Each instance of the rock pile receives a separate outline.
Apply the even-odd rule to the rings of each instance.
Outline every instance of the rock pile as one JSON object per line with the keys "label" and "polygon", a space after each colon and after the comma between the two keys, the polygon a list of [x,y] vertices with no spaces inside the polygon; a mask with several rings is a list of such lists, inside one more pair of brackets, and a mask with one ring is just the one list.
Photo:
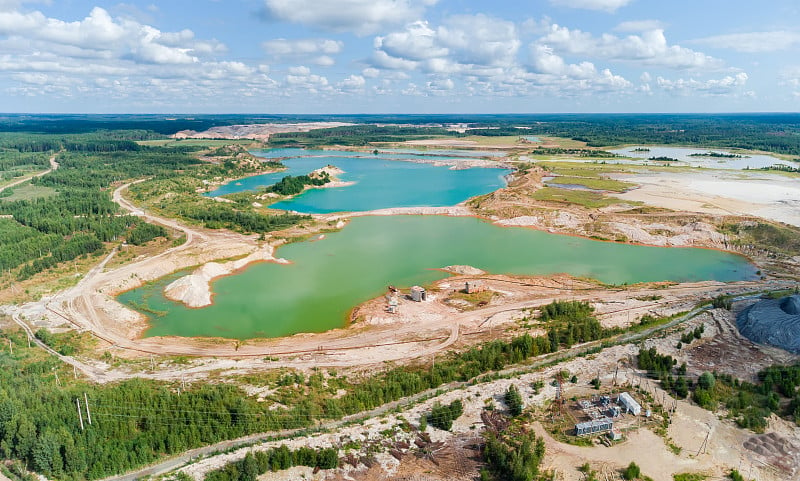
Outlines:
{"label": "rock pile", "polygon": [[795,294],[781,299],[763,300],[742,311],[737,320],[737,326],[742,335],[754,342],[775,346],[796,354],[800,354],[800,295]]}

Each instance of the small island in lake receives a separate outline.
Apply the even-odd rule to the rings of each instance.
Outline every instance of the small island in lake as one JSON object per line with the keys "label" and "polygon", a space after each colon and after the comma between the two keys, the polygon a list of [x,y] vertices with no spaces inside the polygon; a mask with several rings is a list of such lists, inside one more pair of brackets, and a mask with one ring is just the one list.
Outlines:
{"label": "small island in lake", "polygon": [[688,155],[691,157],[700,157],[721,158],[745,158],[747,157],[739,154],[709,151],[704,153],[693,153]]}
{"label": "small island in lake", "polygon": [[665,156],[660,156],[658,157],[649,157],[648,160],[652,161],[673,162],[678,162],[679,160],[677,159]]}

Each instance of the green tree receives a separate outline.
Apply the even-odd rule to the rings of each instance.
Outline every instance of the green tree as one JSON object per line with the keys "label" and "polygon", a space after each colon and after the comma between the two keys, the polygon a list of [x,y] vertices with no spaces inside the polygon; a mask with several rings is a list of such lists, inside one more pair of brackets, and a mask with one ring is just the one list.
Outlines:
{"label": "green tree", "polygon": [[633,480],[637,479],[641,477],[641,471],[639,466],[636,463],[632,462],[623,471],[622,475],[624,479],[629,480]]}
{"label": "green tree", "polygon": [[453,421],[459,418],[463,413],[463,405],[461,399],[456,399],[448,405],[435,405],[428,416],[428,423],[436,428],[447,431],[451,429]]}
{"label": "green tree", "polygon": [[731,481],[745,481],[743,475],[740,474],[737,469],[732,469],[729,474],[728,476]]}
{"label": "green tree", "polygon": [[521,414],[523,410],[524,406],[523,400],[521,395],[517,387],[512,383],[507,390],[505,394],[505,401],[507,405],[512,416],[517,416]]}
{"label": "green tree", "polygon": [[709,391],[713,389],[715,385],[716,380],[713,374],[709,372],[703,372],[698,379],[698,388]]}
{"label": "green tree", "polygon": [[252,452],[248,452],[242,462],[241,475],[239,479],[242,481],[255,481],[258,475],[260,474],[257,462]]}

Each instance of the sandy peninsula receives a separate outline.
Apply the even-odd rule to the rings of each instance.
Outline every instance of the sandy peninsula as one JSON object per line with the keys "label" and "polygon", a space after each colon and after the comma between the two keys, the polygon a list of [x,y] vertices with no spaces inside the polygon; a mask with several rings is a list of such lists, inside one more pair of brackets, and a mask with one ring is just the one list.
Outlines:
{"label": "sandy peninsula", "polygon": [[209,262],[196,269],[192,274],[182,277],[171,283],[165,288],[164,293],[167,298],[184,304],[188,307],[195,308],[205,307],[212,304],[212,297],[211,284],[215,279],[232,274],[236,271],[243,268],[252,263],[264,261],[282,263],[290,263],[286,260],[281,258],[277,259],[273,256],[274,248],[268,244],[246,256],[237,260],[222,263],[216,262]]}

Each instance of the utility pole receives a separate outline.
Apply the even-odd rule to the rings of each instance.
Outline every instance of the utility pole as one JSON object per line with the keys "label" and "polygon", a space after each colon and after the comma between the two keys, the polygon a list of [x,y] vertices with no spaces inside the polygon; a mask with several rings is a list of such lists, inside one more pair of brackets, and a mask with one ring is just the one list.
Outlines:
{"label": "utility pole", "polygon": [[709,430],[699,450],[698,451],[697,455],[698,457],[701,452],[705,454],[706,452],[707,445],[710,435],[711,431],[711,427],[709,424]]}
{"label": "utility pole", "polygon": [[9,337],[9,344],[10,350],[10,354],[13,355],[13,343],[11,339]]}
{"label": "utility pole", "polygon": [[79,418],[81,430],[83,431],[84,429],[84,427],[82,415],[80,407],[79,398],[76,398],[76,402],[77,410]]}
{"label": "utility pole", "polygon": [[59,386],[60,388],[61,385],[57,372],[54,371],[55,379],[57,386]]}
{"label": "utility pole", "polygon": [[84,393],[85,406],[87,411],[87,416],[88,424],[91,425],[92,423],[92,421],[89,407],[88,402],[88,398],[86,393]]}

